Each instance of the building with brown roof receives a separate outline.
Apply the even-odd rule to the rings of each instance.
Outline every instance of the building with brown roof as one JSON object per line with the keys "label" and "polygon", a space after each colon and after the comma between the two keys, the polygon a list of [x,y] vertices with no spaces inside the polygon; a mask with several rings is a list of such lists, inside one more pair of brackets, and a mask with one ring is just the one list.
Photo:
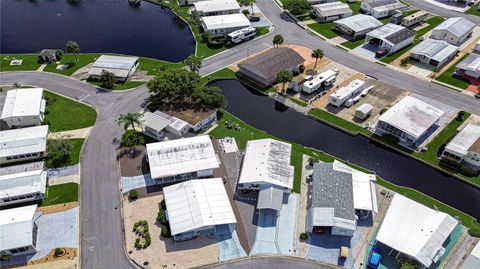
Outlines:
{"label": "building with brown roof", "polygon": [[289,48],[274,48],[244,61],[238,64],[239,74],[256,83],[263,87],[271,85],[275,82],[277,73],[281,70],[285,69],[288,70],[294,70],[299,68],[299,66],[304,64],[305,59],[293,49]]}

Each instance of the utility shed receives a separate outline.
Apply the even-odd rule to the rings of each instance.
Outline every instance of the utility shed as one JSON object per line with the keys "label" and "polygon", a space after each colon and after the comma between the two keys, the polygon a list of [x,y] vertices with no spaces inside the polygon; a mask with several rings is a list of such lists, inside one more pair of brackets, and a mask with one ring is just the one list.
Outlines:
{"label": "utility shed", "polygon": [[437,39],[439,40],[443,40],[453,45],[459,45],[461,44],[472,35],[475,25],[474,23],[462,17],[457,17],[453,18],[449,18],[440,24],[432,30],[431,38]]}
{"label": "utility shed", "polygon": [[216,37],[221,36],[225,36],[232,32],[251,26],[250,22],[244,14],[240,13],[236,14],[232,14],[212,16],[206,16],[201,18],[202,26],[205,32],[209,32],[212,36]]}
{"label": "utility shed", "polygon": [[473,53],[469,55],[458,64],[457,63],[456,70],[456,74],[464,76],[468,78],[470,77],[472,78],[476,78],[476,79],[480,78],[480,55]]}
{"label": "utility shed", "polygon": [[242,166],[240,177],[238,183],[238,189],[247,189],[258,190],[270,187],[275,187],[288,192],[292,189],[294,177],[294,167],[290,164],[291,156],[291,144],[272,139],[262,139],[258,140],[251,140],[247,142],[246,151]]}
{"label": "utility shed", "polygon": [[187,179],[212,176],[214,169],[219,167],[219,162],[215,153],[212,142],[208,135],[204,135],[189,138],[185,138],[154,143],[150,143],[146,145],[147,154],[152,178],[164,182],[170,181],[187,180]]}
{"label": "utility shed", "polygon": [[322,22],[328,22],[344,18],[351,16],[353,12],[348,4],[340,2],[328,2],[330,3],[318,4],[313,6],[314,11],[314,15]]}
{"label": "utility shed", "polygon": [[93,64],[88,74],[91,79],[100,79],[103,70],[113,73],[117,81],[126,82],[130,76],[134,73],[139,64],[139,58],[137,57],[114,56],[110,55],[101,55]]}
{"label": "utility shed", "polygon": [[29,163],[11,166],[7,166],[0,168],[0,206],[22,203],[30,201],[39,200],[43,199],[46,191],[46,187],[47,175],[46,171],[43,171],[43,162],[37,162],[33,163]]}
{"label": "utility shed", "polygon": [[441,67],[447,63],[447,62],[455,57],[458,51],[458,47],[452,45],[442,40],[438,40],[427,38],[410,50],[410,58],[417,61],[427,64],[430,64],[437,67]]}
{"label": "utility shed", "polygon": [[250,58],[238,64],[238,73],[248,79],[258,84],[263,87],[270,86],[275,82],[277,73],[281,70],[285,69],[288,70],[295,70],[305,62],[304,58],[294,50],[290,48],[273,48],[256,56]]}
{"label": "utility shed", "polygon": [[208,1],[201,1],[194,3],[195,9],[199,14],[201,16],[209,16],[222,15],[240,13],[240,6],[236,0],[210,0]]}
{"label": "utility shed", "polygon": [[442,154],[442,158],[452,161],[460,163],[465,162],[477,168],[480,168],[480,125],[469,123],[446,145],[443,153]]}
{"label": "utility shed", "polygon": [[415,260],[427,268],[433,263],[439,260],[446,250],[442,246],[459,222],[452,217],[442,212],[434,210],[396,193],[385,216],[375,240],[398,251],[397,256],[401,254]]}
{"label": "utility shed", "polygon": [[42,158],[46,149],[46,144],[48,129],[48,125],[40,125],[42,126],[29,127],[25,128],[0,131],[0,148],[0,164],[11,163]]}
{"label": "utility shed", "polygon": [[367,15],[363,14],[359,14],[352,16],[334,21],[335,25],[336,23],[336,28],[346,34],[351,35],[355,38],[359,38],[365,36],[369,32],[384,25],[377,19],[372,16]]}
{"label": "utility shed", "polygon": [[437,124],[444,111],[416,98],[410,96],[406,96],[380,116],[377,123],[376,130],[380,135],[389,134],[394,136],[407,145],[412,145],[414,144],[427,133],[427,131]]}
{"label": "utility shed", "polygon": [[365,44],[371,44],[375,46],[379,49],[383,49],[387,50],[390,54],[395,52],[413,43],[416,32],[405,27],[398,25],[389,23],[366,34]]}
{"label": "utility shed", "polygon": [[472,251],[467,257],[464,261],[460,268],[461,269],[476,269],[480,268],[480,243],[477,243],[475,247],[474,247]]}
{"label": "utility shed", "polygon": [[333,163],[315,163],[313,169],[312,192],[311,204],[307,214],[307,232],[312,232],[316,229],[329,229],[333,235],[337,235],[352,236],[356,229],[356,222],[357,218],[355,214],[353,195],[353,184],[351,178],[351,174],[333,170]]}
{"label": "utility shed", "polygon": [[35,248],[37,239],[37,232],[38,228],[34,220],[34,216],[38,205],[31,205],[29,206],[19,207],[10,209],[0,210],[0,253],[7,255],[22,255],[36,252]]}
{"label": "utility shed", "polygon": [[26,88],[24,89],[15,89],[7,91],[0,117],[10,128],[17,128],[41,125],[44,119],[46,102],[43,98],[43,88]]}
{"label": "utility shed", "polygon": [[193,238],[202,233],[207,233],[215,230],[216,225],[231,224],[236,224],[236,219],[223,183],[222,178],[210,178],[206,179],[196,179],[165,187],[163,189],[168,218],[171,232],[175,240],[184,240]]}
{"label": "utility shed", "polygon": [[372,105],[368,104],[369,103],[365,103],[356,109],[355,113],[355,117],[359,119],[364,120],[369,116],[370,116],[371,112],[373,108]]}

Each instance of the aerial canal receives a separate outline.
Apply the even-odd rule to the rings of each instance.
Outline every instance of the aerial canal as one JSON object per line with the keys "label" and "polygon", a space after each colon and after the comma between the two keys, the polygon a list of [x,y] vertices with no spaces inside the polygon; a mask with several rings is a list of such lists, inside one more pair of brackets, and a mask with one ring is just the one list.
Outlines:
{"label": "aerial canal", "polygon": [[243,84],[235,80],[222,80],[211,84],[222,88],[228,100],[228,106],[226,110],[251,125],[278,137],[320,150],[375,172],[381,177],[395,184],[415,189],[462,211],[480,220],[480,190],[440,171],[402,154],[396,152],[363,136],[352,136],[332,127],[316,121],[292,110],[280,110],[276,108],[275,101],[246,88]]}
{"label": "aerial canal", "polygon": [[74,40],[81,46],[81,52],[88,53],[111,53],[126,54],[152,58],[174,62],[178,62],[195,52],[195,41],[187,24],[177,17],[168,9],[143,1],[138,8],[130,7],[127,0],[32,0],[0,0],[0,53],[37,53],[43,49],[63,49],[65,44],[69,40]]}

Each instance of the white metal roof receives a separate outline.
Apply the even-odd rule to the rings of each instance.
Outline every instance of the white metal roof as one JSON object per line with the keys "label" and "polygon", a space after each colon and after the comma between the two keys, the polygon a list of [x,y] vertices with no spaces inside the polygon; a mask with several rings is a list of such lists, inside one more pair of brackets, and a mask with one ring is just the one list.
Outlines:
{"label": "white metal roof", "polygon": [[15,248],[28,246],[32,245],[33,235],[32,236],[34,220],[33,219],[36,211],[37,205],[31,205],[29,206],[20,207],[4,210],[0,210],[0,251],[7,250]]}
{"label": "white metal roof", "polygon": [[107,70],[108,71],[114,73],[115,76],[120,77],[126,77],[129,73],[134,67],[139,58],[137,57],[117,56],[109,55],[101,55],[94,63],[88,74],[91,75],[100,75],[103,70]]}
{"label": "white metal roof", "polygon": [[37,170],[23,172],[5,175],[0,176],[0,198],[4,198],[9,197],[34,193],[45,193],[46,187],[46,183],[47,175],[46,171]]}
{"label": "white metal roof", "polygon": [[160,115],[150,112],[145,112],[142,116],[142,126],[147,127],[147,126],[157,131],[160,131],[166,128],[170,123],[171,122]]}
{"label": "white metal roof", "polygon": [[460,268],[461,269],[476,269],[480,268],[480,242],[478,242],[471,252],[467,257]]}
{"label": "white metal roof", "polygon": [[395,2],[397,3],[392,3],[379,6],[376,6],[372,8],[375,11],[379,13],[387,11],[390,11],[400,9],[406,7],[406,5],[400,2]]}
{"label": "white metal roof", "polygon": [[443,244],[458,223],[453,217],[425,206],[396,193],[393,199],[377,235],[376,240],[414,258],[426,267],[430,266],[433,260],[441,250]]}
{"label": "white metal roof", "polygon": [[410,96],[406,96],[396,104],[379,117],[378,120],[388,123],[390,125],[395,127],[412,136],[417,138],[424,134],[444,113],[444,111],[418,99]]}
{"label": "white metal roof", "polygon": [[233,14],[213,16],[207,16],[201,18],[203,25],[206,31],[211,30],[221,29],[225,29],[239,27],[247,27],[251,25],[249,21],[244,14],[238,13],[240,14]]}
{"label": "white metal roof", "polygon": [[366,34],[369,36],[383,40],[385,40],[385,38],[391,35],[404,29],[405,27],[398,25],[390,23],[387,24],[368,33]]}
{"label": "white metal roof", "polygon": [[351,30],[355,32],[359,32],[370,29],[374,29],[383,25],[380,21],[372,16],[367,15],[363,14],[358,14],[356,15],[337,20],[333,23],[338,24],[351,29]]}
{"label": "white metal roof", "polygon": [[471,72],[473,72],[480,73],[480,55],[476,54],[477,53],[473,53],[469,55],[456,66],[458,68],[470,71]]}
{"label": "white metal roof", "polygon": [[314,88],[320,84],[326,81],[327,79],[332,78],[332,77],[337,75],[338,73],[333,70],[327,70],[315,76],[310,80],[306,81],[302,84],[303,89],[304,88],[312,89]]}
{"label": "white metal roof", "polygon": [[197,11],[205,13],[210,12],[220,11],[231,10],[239,9],[240,7],[237,1],[235,0],[210,0],[208,1],[202,1],[194,3],[195,8]]}
{"label": "white metal roof", "polygon": [[15,155],[32,153],[41,152],[45,151],[46,147],[46,143],[48,130],[48,125],[41,125],[43,126],[38,126],[0,131],[0,157],[14,156]]}
{"label": "white metal roof", "polygon": [[470,148],[474,143],[480,139],[480,126],[472,123],[469,123],[446,145],[445,150],[456,154],[462,156],[467,154]]}
{"label": "white metal roof", "polygon": [[313,6],[314,9],[323,17],[325,17],[339,15],[347,13],[352,13],[352,10],[351,10],[349,5],[345,3],[339,2],[331,2],[327,3],[319,4]]}
{"label": "white metal roof", "polygon": [[349,96],[352,92],[356,91],[359,87],[362,87],[365,83],[365,82],[361,80],[355,79],[346,86],[342,87],[333,93],[331,95],[336,98],[344,100],[343,99],[347,96]]}
{"label": "white metal roof", "polygon": [[147,144],[146,146],[151,173],[152,178],[159,178],[178,175],[188,173],[204,170],[218,168],[219,164],[210,137],[205,135],[195,137],[178,139],[167,141]]}
{"label": "white metal roof", "polygon": [[458,47],[452,45],[442,40],[438,40],[427,38],[418,44],[418,45],[411,49],[411,53],[419,54],[424,55],[433,60],[441,62],[457,51],[458,51]]}
{"label": "white metal roof", "polygon": [[31,116],[36,116],[40,115],[42,111],[45,107],[42,105],[43,97],[43,88],[26,88],[24,89],[16,89],[7,91],[5,101],[2,112],[0,118],[4,119],[12,117]]}
{"label": "white metal roof", "polygon": [[230,224],[237,223],[234,214],[222,180],[219,178],[208,178],[206,179],[197,179],[191,180],[163,188],[164,195],[171,231],[174,235],[213,225]]}
{"label": "white metal roof", "polygon": [[433,31],[440,30],[445,30],[450,32],[456,36],[460,37],[464,35],[466,33],[473,30],[474,27],[475,29],[475,24],[472,22],[462,17],[457,17],[453,18],[450,18],[446,20],[433,29]]}
{"label": "white metal roof", "polygon": [[272,139],[261,139],[248,141],[245,155],[240,176],[239,183],[268,184],[291,189],[293,187],[294,167],[290,165],[291,151],[291,145],[287,143]]}
{"label": "white metal roof", "polygon": [[357,111],[361,111],[363,113],[370,113],[368,112],[372,111],[373,107],[371,104],[365,103],[361,105],[355,110]]}

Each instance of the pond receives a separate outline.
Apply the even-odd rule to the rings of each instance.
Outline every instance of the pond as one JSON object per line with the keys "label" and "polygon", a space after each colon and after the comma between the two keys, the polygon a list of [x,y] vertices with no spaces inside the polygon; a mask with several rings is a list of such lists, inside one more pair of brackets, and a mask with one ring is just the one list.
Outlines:
{"label": "pond", "polygon": [[235,80],[221,80],[209,85],[221,87],[228,101],[227,110],[247,123],[278,137],[320,150],[375,172],[384,179],[395,184],[415,189],[475,217],[480,220],[480,190],[451,176],[402,154],[396,152],[363,136],[353,136],[289,109],[280,109],[274,100],[259,94]]}
{"label": "pond", "polygon": [[0,53],[37,53],[45,48],[62,49],[68,40],[74,40],[81,46],[81,52],[88,53],[96,52],[126,54],[152,58],[174,62],[179,62],[191,54],[195,53],[195,41],[187,24],[177,17],[169,10],[143,0],[139,8],[130,7],[127,0],[0,0],[0,40]]}

